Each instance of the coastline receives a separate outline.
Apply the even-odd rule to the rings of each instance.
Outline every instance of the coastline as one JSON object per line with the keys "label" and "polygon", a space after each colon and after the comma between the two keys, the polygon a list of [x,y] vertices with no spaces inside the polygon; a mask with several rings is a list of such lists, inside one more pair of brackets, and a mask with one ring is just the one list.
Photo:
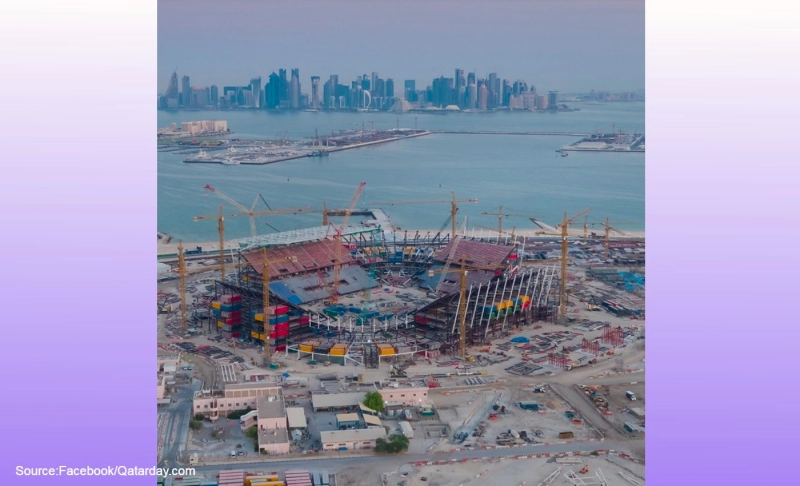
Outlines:
{"label": "coastline", "polygon": [[[174,243],[171,236],[162,232],[158,232],[159,238],[157,246],[157,257],[167,257],[176,255],[178,244]],[[199,246],[206,252],[219,251],[219,240],[202,242],[183,242],[184,249],[194,249]],[[515,237],[550,239],[559,239],[558,235],[546,235],[536,234],[541,230],[531,229],[527,230],[515,231]],[[645,231],[628,231],[625,235],[611,234],[610,239],[615,241],[635,239],[640,240],[645,239]],[[482,230],[467,230],[467,237],[477,237],[494,240],[497,236],[497,231],[484,229]],[[395,231],[400,235],[406,233],[413,235],[418,232],[422,235],[428,233],[435,234],[437,230],[429,230],[399,229]],[[569,232],[570,237],[579,238],[583,237],[583,230],[571,228]],[[240,248],[237,243],[226,241],[225,251],[234,251]],[[593,240],[604,240],[604,233],[600,231],[593,231],[596,235]],[[202,258],[208,258],[213,255],[205,253]],[[510,232],[502,238],[510,238]]]}

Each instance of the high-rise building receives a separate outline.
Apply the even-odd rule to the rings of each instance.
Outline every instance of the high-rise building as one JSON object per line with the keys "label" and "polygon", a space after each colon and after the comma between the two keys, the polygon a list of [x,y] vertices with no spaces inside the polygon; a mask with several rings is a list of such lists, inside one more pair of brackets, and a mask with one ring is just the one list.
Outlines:
{"label": "high-rise building", "polygon": [[502,101],[501,102],[502,106],[510,107],[510,99],[512,95],[512,90],[511,85],[509,80],[503,78],[502,85],[502,93],[501,97]]}
{"label": "high-rise building", "polygon": [[558,110],[558,92],[556,91],[549,91],[548,93],[547,102],[548,110]]}
{"label": "high-rise building", "polygon": [[432,102],[434,106],[445,107],[452,104],[453,78],[446,78],[442,76],[433,80],[432,93]]}
{"label": "high-rise building", "polygon": [[184,75],[181,80],[181,99],[182,101],[181,106],[186,107],[190,106],[191,98],[191,93],[190,76]]}
{"label": "high-rise building", "polygon": [[208,89],[204,87],[192,87],[192,93],[189,106],[195,108],[200,108],[204,107],[208,105]]}
{"label": "high-rise building", "polygon": [[478,99],[478,106],[480,110],[487,110],[488,106],[488,90],[487,86],[484,82],[479,88]]}
{"label": "high-rise building", "polygon": [[487,105],[489,109],[493,109],[499,105],[500,82],[496,73],[489,73],[487,83],[488,92]]}
{"label": "high-rise building", "polygon": [[385,80],[385,96],[390,99],[395,97],[394,84],[392,77]]}
{"label": "high-rise building", "polygon": [[463,69],[457,68],[455,71],[455,100],[457,105],[462,108],[466,107],[468,104],[468,100],[466,96],[466,91],[467,81]]}
{"label": "high-rise building", "polygon": [[209,101],[211,105],[215,106],[218,104],[219,96],[219,91],[217,86],[215,85],[211,85],[209,91]]}
{"label": "high-rise building", "polygon": [[179,97],[178,82],[177,73],[173,72],[170,78],[169,84],[165,94],[165,96],[168,100],[171,99],[177,100]]}
{"label": "high-rise building", "polygon": [[291,79],[289,87],[289,107],[292,109],[298,109],[300,106],[300,100],[299,102],[300,94],[299,69],[296,68],[291,70]]}
{"label": "high-rise building", "polygon": [[475,73],[473,72],[467,74],[467,85],[474,84],[477,86],[477,82]]}
{"label": "high-rise building", "polygon": [[310,106],[314,109],[320,109],[320,97],[319,88],[320,76],[311,76],[311,82],[312,90]]}
{"label": "high-rise building", "polygon": [[467,88],[468,98],[468,103],[467,105],[469,109],[477,109],[477,102],[478,96],[477,87],[474,82],[469,84]]}
{"label": "high-rise building", "polygon": [[265,108],[277,108],[280,104],[280,95],[281,83],[279,75],[274,72],[269,75],[267,84],[265,88]]}
{"label": "high-rise building", "polygon": [[279,104],[286,102],[288,105],[289,95],[289,84],[286,69],[279,69]]}
{"label": "high-rise building", "polygon": [[376,72],[372,72],[370,80],[370,84],[368,88],[373,96],[383,96],[377,92],[377,86],[379,78],[378,73]]}
{"label": "high-rise building", "polygon": [[261,104],[262,96],[262,85],[261,76],[251,79],[250,84],[250,88],[252,93],[253,99],[253,106],[258,109],[258,108],[262,108]]}
{"label": "high-rise building", "polygon": [[408,102],[413,102],[417,101],[415,84],[415,80],[404,80],[404,97]]}

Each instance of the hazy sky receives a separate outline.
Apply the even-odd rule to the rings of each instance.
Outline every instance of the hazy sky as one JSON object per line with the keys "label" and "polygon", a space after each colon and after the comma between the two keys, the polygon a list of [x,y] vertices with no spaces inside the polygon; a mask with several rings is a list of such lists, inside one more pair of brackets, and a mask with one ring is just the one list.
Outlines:
{"label": "hazy sky", "polygon": [[420,90],[438,76],[452,77],[457,66],[484,78],[490,71],[512,81],[522,79],[542,90],[569,92],[605,89],[616,91],[643,89],[645,73],[645,0],[441,0],[301,0],[281,1],[259,0],[158,0],[158,92],[165,92],[172,71],[191,76],[192,85],[247,85],[252,77],[261,76],[265,84],[268,74],[281,68],[299,68],[303,92],[310,91],[310,76],[319,75],[323,84],[331,74],[339,74],[339,83],[348,83],[361,74],[379,73],[381,78],[393,78],[399,93],[405,79],[415,79]]}

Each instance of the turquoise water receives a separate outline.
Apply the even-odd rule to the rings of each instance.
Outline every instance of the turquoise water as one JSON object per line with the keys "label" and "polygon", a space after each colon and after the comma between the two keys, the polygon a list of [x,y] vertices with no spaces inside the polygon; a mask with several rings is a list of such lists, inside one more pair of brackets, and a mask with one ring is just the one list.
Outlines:
{"label": "turquoise water", "polygon": [[[367,182],[358,206],[365,207],[372,201],[449,199],[452,190],[459,199],[478,198],[479,204],[461,204],[459,223],[465,214],[469,216],[469,225],[497,226],[497,216],[480,215],[503,207],[503,212],[535,216],[552,225],[561,219],[565,211],[572,214],[591,206],[590,223],[608,219],[622,230],[644,231],[645,154],[572,153],[563,159],[555,150],[578,139],[574,137],[434,134],[428,136],[335,153],[325,158],[295,160],[270,165],[249,167],[182,163],[187,155],[158,153],[158,229],[184,241],[212,241],[217,238],[216,221],[193,222],[193,216],[216,214],[220,203],[225,205],[227,214],[239,211],[213,194],[206,195],[203,186],[209,183],[248,208],[259,192],[273,208],[313,206],[320,209],[324,199],[330,208],[346,207],[361,180]],[[321,135],[336,130],[362,128],[389,129],[397,126],[418,129],[583,132],[620,130],[644,132],[644,103],[612,103],[600,105],[571,104],[582,111],[551,114],[519,112],[512,113],[428,114],[357,113],[185,112],[158,112],[158,127],[189,120],[224,119],[237,138],[275,139],[277,132],[286,132],[289,139],[313,137],[316,128]],[[412,229],[439,229],[449,216],[449,204],[384,207],[397,225]],[[283,231],[321,224],[321,214],[297,216],[270,215],[257,218],[259,234],[274,232],[265,223]],[[235,238],[250,236],[248,218],[227,218],[226,237]],[[504,228],[533,229],[533,224],[524,217],[510,217],[504,221]],[[261,201],[256,208],[267,209]]]}

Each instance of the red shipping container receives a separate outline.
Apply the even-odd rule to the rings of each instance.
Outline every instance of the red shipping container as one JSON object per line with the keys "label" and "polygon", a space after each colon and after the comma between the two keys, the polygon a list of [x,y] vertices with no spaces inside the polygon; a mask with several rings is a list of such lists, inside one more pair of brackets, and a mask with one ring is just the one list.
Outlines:
{"label": "red shipping container", "polygon": [[289,307],[284,305],[277,305],[275,309],[275,314],[278,315],[288,313],[289,309]]}
{"label": "red shipping container", "polygon": [[277,351],[285,351],[286,349],[286,345],[282,345],[280,346],[276,346],[275,349]]}
{"label": "red shipping container", "polygon": [[429,322],[429,319],[428,319],[423,316],[419,315],[415,315],[415,322],[424,324],[425,323]]}
{"label": "red shipping container", "polygon": [[277,337],[279,338],[288,336],[289,332],[288,328],[284,330],[281,330],[277,331]]}
{"label": "red shipping container", "polygon": [[237,319],[241,318],[241,313],[240,311],[236,311],[230,312],[223,311],[222,313],[221,311],[221,317],[226,318],[232,318]]}
{"label": "red shipping container", "polygon": [[231,296],[231,303],[237,302],[241,302],[242,300],[242,296],[237,294],[235,294]]}
{"label": "red shipping container", "polygon": [[239,338],[240,336],[240,332],[233,332],[232,335],[233,338]]}
{"label": "red shipping container", "polygon": [[225,319],[225,324],[230,325],[238,324],[241,323],[241,318],[231,318],[229,319]]}
{"label": "red shipping container", "polygon": [[277,333],[276,331],[272,331],[269,336],[271,340],[272,339],[275,339],[277,337]]}
{"label": "red shipping container", "polygon": [[300,318],[299,322],[302,324],[306,324],[310,322],[310,316],[304,316]]}
{"label": "red shipping container", "polygon": [[277,324],[275,327],[275,329],[279,331],[284,330],[288,330],[289,328],[289,324],[288,322],[286,323]]}

